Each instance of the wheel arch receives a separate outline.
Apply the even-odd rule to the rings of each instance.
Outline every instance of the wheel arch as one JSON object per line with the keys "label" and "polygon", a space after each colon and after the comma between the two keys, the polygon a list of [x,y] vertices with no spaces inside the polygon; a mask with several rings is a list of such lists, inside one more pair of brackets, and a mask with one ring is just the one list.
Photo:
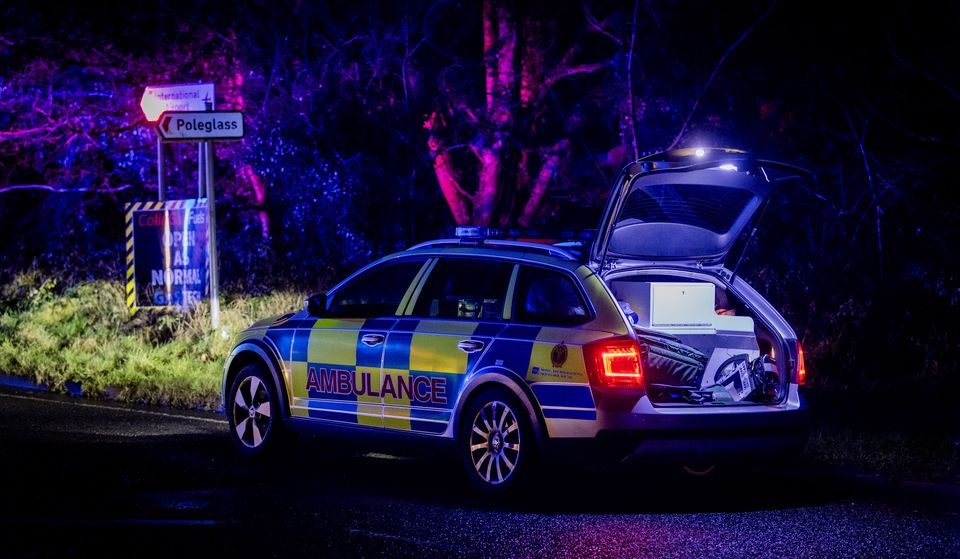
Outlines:
{"label": "wheel arch", "polygon": [[458,435],[464,410],[469,406],[471,402],[485,390],[495,386],[507,388],[515,395],[524,407],[531,421],[535,437],[539,446],[543,445],[547,437],[545,421],[534,394],[527,383],[515,373],[506,369],[493,367],[479,371],[471,377],[461,394],[454,409],[453,417],[452,434],[455,439]]}
{"label": "wheel arch", "polygon": [[237,345],[227,358],[225,363],[222,383],[221,404],[226,409],[228,393],[229,388],[241,370],[251,364],[259,364],[264,366],[271,376],[280,404],[282,417],[287,417],[290,409],[286,390],[282,375],[282,369],[279,356],[275,349],[262,340],[250,339]]}

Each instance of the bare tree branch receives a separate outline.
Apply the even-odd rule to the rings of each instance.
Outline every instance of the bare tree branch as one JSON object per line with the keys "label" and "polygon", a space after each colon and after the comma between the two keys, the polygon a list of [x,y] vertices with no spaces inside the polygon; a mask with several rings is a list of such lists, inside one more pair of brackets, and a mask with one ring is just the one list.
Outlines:
{"label": "bare tree branch", "polygon": [[102,188],[78,188],[74,189],[66,188],[62,188],[41,184],[23,184],[21,185],[13,185],[0,188],[0,194],[17,190],[43,190],[58,193],[82,193],[86,192],[109,193],[125,190],[133,186],[132,184],[127,184],[116,187]]}
{"label": "bare tree branch", "polygon": [[434,171],[443,195],[453,215],[456,224],[467,224],[470,218],[470,205],[472,198],[460,185],[458,176],[449,151],[444,149],[436,135],[437,128],[443,125],[442,115],[434,111],[425,121],[423,127],[430,132],[427,142],[431,155]]}
{"label": "bare tree branch", "polygon": [[634,100],[632,68],[634,53],[637,19],[639,4],[639,0],[635,0],[631,30],[629,51],[627,65],[628,104],[630,113],[629,120],[634,159],[639,159],[638,139],[636,127],[636,116]]}
{"label": "bare tree branch", "polygon": [[562,140],[550,148],[547,152],[531,191],[530,196],[518,221],[521,226],[528,227],[532,224],[538,212],[542,206],[543,199],[551,181],[556,174],[563,151],[569,146],[569,140]]}
{"label": "bare tree branch", "polygon": [[678,133],[667,149],[671,150],[675,148],[682,138],[693,116],[698,108],[701,101],[713,82],[723,64],[732,53],[754,30],[759,25],[771,14],[778,4],[780,0],[775,0],[766,11],[726,50],[715,66],[710,76],[694,103]]}
{"label": "bare tree branch", "polygon": [[564,65],[559,66],[549,73],[545,80],[546,85],[551,86],[560,80],[572,77],[576,75],[596,72],[609,66],[608,62],[593,63],[574,65],[570,66]]}
{"label": "bare tree branch", "polygon": [[909,67],[920,73],[923,77],[941,87],[947,93],[956,100],[960,102],[960,93],[952,86],[925,69],[903,56],[896,48],[890,33],[888,31],[887,36],[888,45],[892,55],[899,61]]}
{"label": "bare tree branch", "polygon": [[599,22],[591,12],[586,2],[582,2],[581,6],[584,12],[586,21],[591,28],[605,36],[611,40],[619,46],[622,45],[622,41],[616,36],[604,28],[604,22]]}
{"label": "bare tree branch", "polygon": [[881,228],[881,217],[883,212],[880,203],[868,157],[864,145],[868,122],[865,122],[862,132],[858,132],[850,114],[844,105],[843,111],[851,131],[859,149],[873,202],[875,213],[877,244],[879,264],[879,275],[882,280],[883,274],[883,248]]}

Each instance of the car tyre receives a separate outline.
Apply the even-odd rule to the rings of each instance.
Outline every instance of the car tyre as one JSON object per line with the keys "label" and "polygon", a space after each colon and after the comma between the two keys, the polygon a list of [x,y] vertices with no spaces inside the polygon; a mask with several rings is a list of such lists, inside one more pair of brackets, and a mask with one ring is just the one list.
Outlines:
{"label": "car tyre", "polygon": [[261,364],[249,364],[242,369],[232,383],[225,406],[231,440],[241,454],[252,457],[270,455],[290,440],[291,433],[284,428],[278,396],[271,376]]}
{"label": "car tyre", "polygon": [[482,493],[494,496],[507,494],[522,486],[538,457],[537,446],[531,420],[525,408],[514,394],[505,388],[497,387],[485,390],[470,402],[461,416],[458,444],[467,475],[472,485]]}

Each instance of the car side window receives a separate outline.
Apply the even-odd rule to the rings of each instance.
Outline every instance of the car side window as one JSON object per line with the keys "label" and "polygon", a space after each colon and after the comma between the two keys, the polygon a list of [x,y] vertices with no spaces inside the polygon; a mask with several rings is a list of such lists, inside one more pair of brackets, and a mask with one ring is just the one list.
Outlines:
{"label": "car side window", "polygon": [[414,307],[413,314],[417,317],[447,319],[468,319],[497,321],[502,319],[503,309],[507,288],[513,269],[513,264],[490,259],[445,259],[440,260],[430,273]]}
{"label": "car side window", "polygon": [[514,320],[521,323],[562,326],[572,326],[586,323],[590,318],[586,305],[572,278],[560,272],[531,266],[521,266],[517,281]]}
{"label": "car side window", "polygon": [[330,316],[350,318],[370,318],[395,315],[402,300],[411,283],[423,265],[424,259],[388,263],[367,272],[341,288],[333,294],[328,311]]}

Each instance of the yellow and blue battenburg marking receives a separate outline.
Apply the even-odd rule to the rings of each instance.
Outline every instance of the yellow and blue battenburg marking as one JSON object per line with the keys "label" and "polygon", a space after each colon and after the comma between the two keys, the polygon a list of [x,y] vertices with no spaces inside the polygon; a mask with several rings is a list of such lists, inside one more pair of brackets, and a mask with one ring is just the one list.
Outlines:
{"label": "yellow and blue battenburg marking", "polygon": [[349,381],[346,387],[342,386],[344,372],[354,373],[359,368],[360,377],[367,373],[379,383],[379,361],[374,365],[365,359],[366,354],[357,349],[364,320],[328,319],[301,321],[294,336],[291,351],[291,368],[292,414],[298,416],[377,426],[381,425],[380,401],[354,392]]}
{"label": "yellow and blue battenburg marking", "polygon": [[[483,370],[503,370],[522,377],[530,386],[546,419],[596,420],[596,411],[583,360],[582,345],[603,335],[569,328],[551,328],[488,322],[422,319],[315,319],[299,313],[269,328],[265,335],[280,352],[290,371],[285,375],[293,416],[432,434],[444,433],[452,417],[452,412],[470,374]],[[460,344],[467,339],[473,344],[465,348]]]}
{"label": "yellow and blue battenburg marking", "polygon": [[[506,328],[494,345],[494,349],[499,349],[491,357],[496,360],[503,359],[503,363],[511,363],[511,370],[526,372],[524,378],[531,387],[545,419],[571,419],[596,420],[596,410],[583,359],[582,345],[600,337],[595,333],[569,328],[538,327],[514,325]],[[518,359],[512,355],[524,356],[524,360]]]}

